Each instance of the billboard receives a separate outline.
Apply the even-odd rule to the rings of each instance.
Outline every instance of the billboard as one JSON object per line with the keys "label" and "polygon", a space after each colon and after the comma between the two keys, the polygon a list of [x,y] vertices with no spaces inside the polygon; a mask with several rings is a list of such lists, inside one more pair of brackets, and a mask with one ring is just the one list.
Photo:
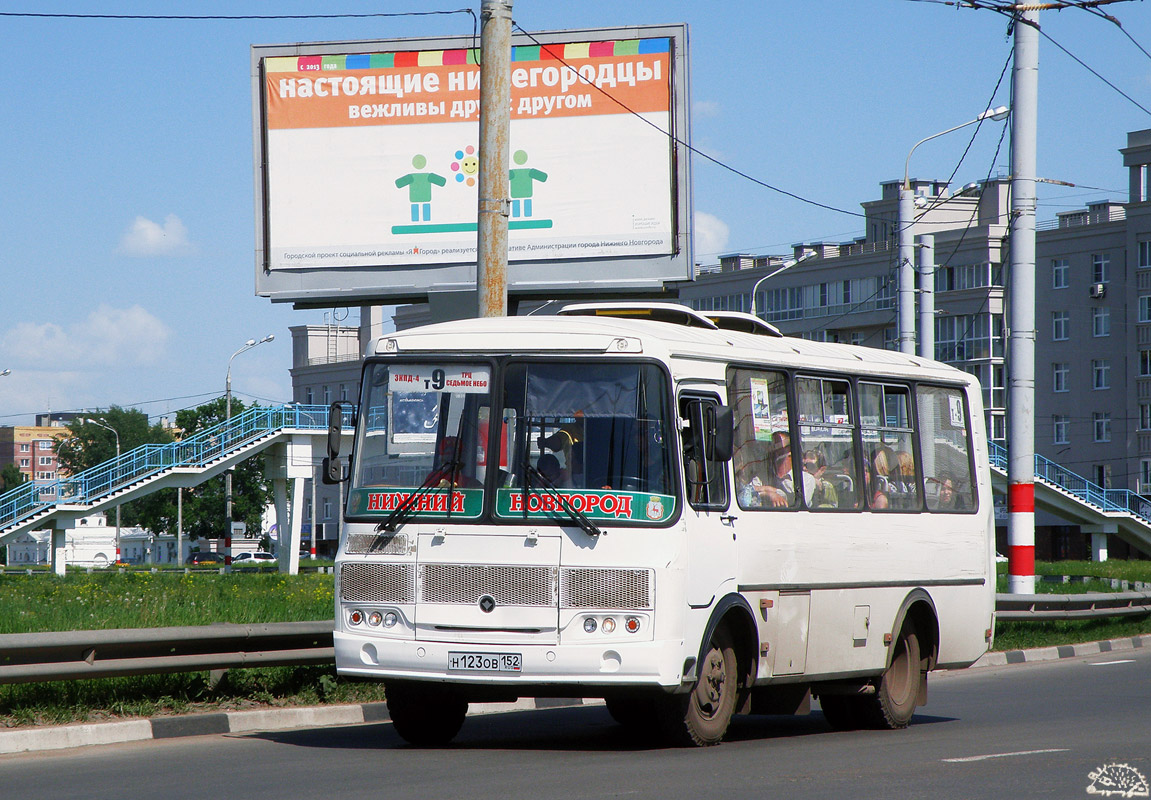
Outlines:
{"label": "billboard", "polygon": [[[473,37],[252,47],[256,158],[257,240],[256,294],[299,305],[421,300],[434,291],[465,291],[475,287],[480,67]],[[536,297],[570,297],[659,292],[665,281],[691,278],[686,29],[684,25],[557,32],[513,37],[508,172],[509,294]]]}

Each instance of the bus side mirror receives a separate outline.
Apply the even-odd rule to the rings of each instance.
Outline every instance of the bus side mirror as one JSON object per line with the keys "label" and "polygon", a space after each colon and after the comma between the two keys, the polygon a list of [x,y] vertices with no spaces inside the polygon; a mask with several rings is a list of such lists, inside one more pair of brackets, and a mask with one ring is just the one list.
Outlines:
{"label": "bus side mirror", "polygon": [[329,421],[327,435],[327,456],[323,459],[321,473],[323,483],[330,485],[338,484],[344,479],[342,463],[338,459],[343,428],[342,421],[343,416],[342,411],[343,406],[351,404],[341,401],[334,401],[329,408]]}
{"label": "bus side mirror", "polygon": [[733,454],[734,434],[734,413],[732,407],[709,405],[706,409],[706,429],[705,439],[707,451],[706,456],[709,461],[725,462],[731,459]]}

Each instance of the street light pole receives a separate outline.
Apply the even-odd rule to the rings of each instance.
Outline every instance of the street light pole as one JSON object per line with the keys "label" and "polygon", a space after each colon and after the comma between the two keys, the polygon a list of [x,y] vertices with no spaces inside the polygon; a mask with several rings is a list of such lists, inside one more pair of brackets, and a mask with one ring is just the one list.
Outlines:
{"label": "street light pole", "polygon": [[[90,418],[86,418],[84,421],[112,432],[115,438],[116,456],[116,472],[118,476],[120,466],[119,461],[121,454],[121,449],[120,438],[117,430],[104,421]],[[115,509],[116,526],[115,541],[115,561],[118,563],[121,559],[121,508],[118,502]]]}
{"label": "street light pole", "polygon": [[[270,334],[259,340],[251,339],[246,341],[244,345],[232,354],[229,359],[226,376],[226,404],[225,429],[223,433],[222,449],[230,442],[231,436],[230,426],[231,406],[231,369],[232,361],[239,355],[261,344],[274,341],[274,335]],[[225,470],[225,529],[224,546],[225,572],[230,572],[231,564],[232,527],[233,523],[232,508],[232,468]],[[225,455],[222,450],[221,456]]]}
{"label": "street light pole", "polygon": [[768,279],[777,275],[815,256],[815,252],[807,252],[798,258],[788,262],[771,272],[757,280],[753,286],[751,294],[751,312],[752,316],[757,316],[756,299],[759,287]]}
{"label": "street light pole", "polygon": [[898,276],[897,337],[900,352],[915,354],[915,265],[913,228],[914,224],[914,194],[910,185],[909,172],[910,159],[916,148],[926,142],[986,119],[1004,120],[1010,112],[1008,107],[1002,106],[992,109],[988,109],[973,119],[921,139],[912,146],[905,162],[905,172],[899,192],[897,219],[898,251]]}

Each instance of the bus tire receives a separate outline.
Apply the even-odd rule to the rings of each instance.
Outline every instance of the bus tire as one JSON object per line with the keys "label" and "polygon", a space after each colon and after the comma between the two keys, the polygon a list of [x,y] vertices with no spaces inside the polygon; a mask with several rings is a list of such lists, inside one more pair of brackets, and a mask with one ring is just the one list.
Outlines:
{"label": "bus tire", "polygon": [[912,626],[906,625],[895,642],[891,662],[879,680],[875,694],[867,697],[862,709],[864,721],[867,727],[879,729],[898,729],[907,727],[913,716],[925,677],[923,672],[918,634]]}
{"label": "bus tire", "polygon": [[468,703],[464,698],[447,688],[399,682],[387,682],[385,687],[386,703],[395,731],[407,742],[418,747],[431,747],[447,745],[458,733],[467,715]]}
{"label": "bus tire", "polygon": [[666,718],[666,730],[673,742],[686,745],[707,746],[719,744],[723,739],[735,711],[740,690],[739,668],[733,640],[725,627],[721,625],[715,631],[703,660],[699,666],[698,677],[689,694],[666,697],[663,711]]}

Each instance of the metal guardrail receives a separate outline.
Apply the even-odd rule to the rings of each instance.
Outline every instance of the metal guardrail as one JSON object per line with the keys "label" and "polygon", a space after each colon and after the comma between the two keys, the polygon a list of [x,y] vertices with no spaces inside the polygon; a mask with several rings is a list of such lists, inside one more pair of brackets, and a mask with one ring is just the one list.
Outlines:
{"label": "metal guardrail", "polygon": [[333,623],[328,621],[251,625],[221,624],[207,626],[102,630],[0,635],[0,684],[4,684],[139,675],[248,667],[327,664],[334,662]]}
{"label": "metal guardrail", "polygon": [[[87,504],[112,494],[141,480],[177,467],[203,468],[251,443],[285,428],[323,430],[328,426],[328,406],[285,405],[251,408],[231,419],[180,441],[164,444],[146,444],[78,474],[46,483],[25,484],[0,496],[0,530],[53,506],[63,504]],[[344,409],[344,427],[352,427],[352,411]]]}
{"label": "metal guardrail", "polygon": [[1030,595],[1014,594],[996,594],[996,619],[1000,621],[1037,621],[1093,619],[1121,616],[1143,616],[1151,614],[1151,592],[1119,592],[1113,593],[1055,594]]}

